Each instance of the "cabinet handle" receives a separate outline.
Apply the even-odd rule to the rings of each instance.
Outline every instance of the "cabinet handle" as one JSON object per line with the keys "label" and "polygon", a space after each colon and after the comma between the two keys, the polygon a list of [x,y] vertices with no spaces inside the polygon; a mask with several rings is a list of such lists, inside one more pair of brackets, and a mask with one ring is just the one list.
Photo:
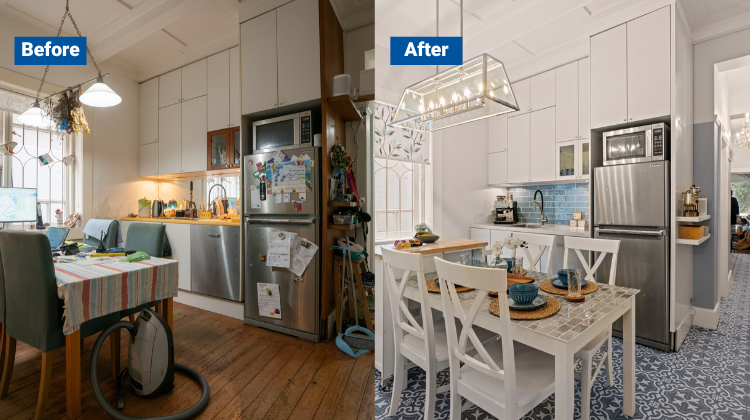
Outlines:
{"label": "cabinet handle", "polygon": [[283,102],[279,102],[279,106],[282,106],[284,103]]}
{"label": "cabinet handle", "polygon": [[630,120],[632,121],[633,118],[631,116]]}
{"label": "cabinet handle", "polygon": [[219,234],[208,234],[209,237],[216,238],[220,238],[221,235]]}
{"label": "cabinet handle", "polygon": [[627,119],[622,120],[625,121],[627,121]]}

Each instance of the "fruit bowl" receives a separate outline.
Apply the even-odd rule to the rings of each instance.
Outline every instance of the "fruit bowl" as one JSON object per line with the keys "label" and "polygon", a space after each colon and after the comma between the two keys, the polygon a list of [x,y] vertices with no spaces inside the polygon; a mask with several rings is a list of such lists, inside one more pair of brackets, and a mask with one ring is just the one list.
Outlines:
{"label": "fruit bowl", "polygon": [[414,238],[424,243],[433,243],[437,241],[440,237],[436,235],[427,237],[419,237],[415,235]]}

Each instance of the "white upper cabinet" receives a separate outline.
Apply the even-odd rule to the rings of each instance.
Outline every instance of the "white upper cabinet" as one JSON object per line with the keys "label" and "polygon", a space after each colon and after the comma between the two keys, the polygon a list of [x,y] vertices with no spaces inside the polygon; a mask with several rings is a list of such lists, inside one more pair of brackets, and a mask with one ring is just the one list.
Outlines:
{"label": "white upper cabinet", "polygon": [[159,78],[154,78],[141,84],[140,85],[139,111],[140,113],[140,145],[158,142],[158,120],[159,98]]}
{"label": "white upper cabinet", "polygon": [[[242,77],[242,114],[247,114],[278,107],[277,84],[278,67],[277,62],[277,11],[274,9],[240,25],[241,39],[241,68],[246,77]],[[297,33],[298,37],[302,38],[301,34]],[[295,69],[299,74],[301,69]],[[319,46],[316,50],[319,55]],[[307,71],[307,65],[303,68]]]}
{"label": "white upper cabinet", "polygon": [[235,47],[229,50],[229,127],[239,127],[241,124],[241,98],[240,75],[240,60],[239,47]]}
{"label": "white upper cabinet", "polygon": [[530,116],[528,113],[508,118],[508,131],[507,174],[507,179],[509,183],[520,183],[529,181],[530,137]]}
{"label": "white upper cabinet", "polygon": [[318,9],[319,0],[296,0],[277,8],[277,37],[276,41],[278,62],[278,107],[321,98],[320,71],[320,51]]}
{"label": "white upper cabinet", "polygon": [[671,70],[670,39],[670,10],[668,6],[640,17],[627,23],[627,65],[628,79],[627,83],[628,101],[628,121],[636,121],[661,116],[670,115]]}
{"label": "white upper cabinet", "polygon": [[152,144],[141,145],[140,147],[139,176],[143,177],[148,176],[158,175],[159,171],[159,143],[150,143]]}
{"label": "white upper cabinet", "polygon": [[180,172],[182,164],[181,160],[182,134],[181,132],[182,104],[179,103],[159,109],[159,130],[158,155],[158,162],[159,174],[174,174]]}
{"label": "white upper cabinet", "polygon": [[574,140],[579,137],[579,62],[574,62],[555,69],[556,120],[555,124],[556,134],[556,141],[560,142],[563,141]]}
{"label": "white upper cabinet", "polygon": [[591,84],[591,128],[597,128],[626,123],[627,119],[628,107],[627,94],[627,70],[626,25],[623,24],[591,37],[590,44]]}
{"label": "white upper cabinet", "polygon": [[591,101],[590,98],[590,62],[589,58],[578,61],[578,85],[579,91],[578,98],[579,102],[578,119],[579,119],[578,124],[579,138],[590,138],[590,108]]}
{"label": "white upper cabinet", "polygon": [[489,118],[489,130],[488,149],[489,153],[501,152],[507,150],[508,140],[508,128],[507,123],[508,119],[507,114],[501,115]]}
{"label": "white upper cabinet", "polygon": [[519,107],[519,111],[515,111],[509,114],[509,116],[519,115],[525,113],[529,112],[531,110],[530,99],[530,79],[525,79],[511,84],[513,93],[514,93],[517,103]]}
{"label": "white upper cabinet", "polygon": [[556,156],[555,139],[555,106],[530,113],[530,141],[529,180],[533,182],[538,182],[551,181],[555,180],[555,160]]}
{"label": "white upper cabinet", "polygon": [[503,152],[491,153],[488,156],[488,184],[493,185],[504,184],[508,182],[508,152],[504,151]]}
{"label": "white upper cabinet", "polygon": [[555,70],[551,70],[537,75],[530,78],[530,110],[534,111],[548,107],[555,106]]}
{"label": "white upper cabinet", "polygon": [[207,118],[207,131],[213,131],[228,128],[230,123],[230,51],[226,50],[207,58],[207,72],[208,76],[207,87],[207,97],[208,101]]}
{"label": "white upper cabinet", "polygon": [[203,59],[188,65],[182,68],[182,93],[181,100],[185,101],[206,95],[207,91],[207,59]]}
{"label": "white upper cabinet", "polygon": [[207,149],[206,145],[207,139],[207,96],[202,96],[191,100],[185,101],[181,104],[182,117],[181,115],[181,150],[181,172],[190,172],[203,171],[207,170]]}
{"label": "white upper cabinet", "polygon": [[182,95],[182,86],[181,69],[176,69],[159,77],[159,108],[163,108],[180,102]]}

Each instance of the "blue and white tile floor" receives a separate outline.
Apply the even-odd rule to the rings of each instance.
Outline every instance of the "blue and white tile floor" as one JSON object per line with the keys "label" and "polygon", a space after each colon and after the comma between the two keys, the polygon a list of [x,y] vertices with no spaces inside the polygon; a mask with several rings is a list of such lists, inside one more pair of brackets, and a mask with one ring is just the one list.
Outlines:
{"label": "blue and white tile floor", "polygon": [[[734,281],[730,296],[721,302],[721,321],[717,331],[695,327],[691,329],[679,352],[666,353],[638,345],[636,349],[637,409],[636,419],[750,419],[748,408],[750,400],[750,256],[733,254],[733,267]],[[622,413],[622,341],[615,338],[613,343],[614,359],[614,387],[608,388],[605,374],[601,373],[592,387],[591,419],[630,419]],[[411,420],[422,418],[425,386],[424,373],[420,368],[411,368],[408,377],[408,388],[404,391],[398,414],[390,419]],[[380,392],[380,374],[376,371],[375,398],[375,419],[380,420],[389,419],[386,414],[392,394]],[[554,394],[525,416],[523,420],[554,419]],[[462,418],[474,420],[493,419],[491,415],[469,402],[464,403]],[[449,419],[449,391],[438,395],[435,419]],[[576,380],[576,418],[580,417],[580,383]],[[447,378],[447,371],[438,380]]]}

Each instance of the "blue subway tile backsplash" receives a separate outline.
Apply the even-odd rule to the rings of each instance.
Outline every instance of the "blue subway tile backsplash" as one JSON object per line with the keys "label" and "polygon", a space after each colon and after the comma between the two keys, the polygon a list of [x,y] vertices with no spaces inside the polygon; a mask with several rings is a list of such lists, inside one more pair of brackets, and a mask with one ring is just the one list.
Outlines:
{"label": "blue subway tile backsplash", "polygon": [[559,224],[568,225],[573,216],[573,212],[581,212],[583,219],[589,220],[589,183],[564,183],[556,184],[532,185],[508,188],[508,194],[513,196],[513,200],[517,201],[519,222],[538,223],[542,220],[539,209],[533,209],[533,195],[537,189],[542,191],[544,198],[544,210],[550,224]]}

